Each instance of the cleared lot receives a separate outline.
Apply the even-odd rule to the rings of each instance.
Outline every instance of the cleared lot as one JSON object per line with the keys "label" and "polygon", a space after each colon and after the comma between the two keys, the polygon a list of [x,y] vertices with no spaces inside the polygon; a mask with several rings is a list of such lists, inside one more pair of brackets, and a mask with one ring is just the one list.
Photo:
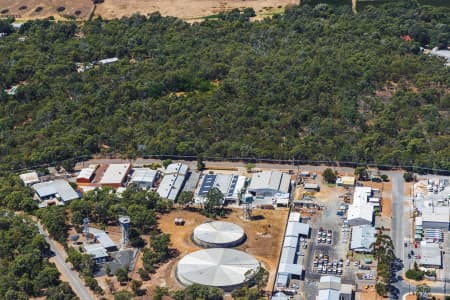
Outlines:
{"label": "cleared lot", "polygon": [[[103,4],[98,4],[95,11],[95,16],[101,16],[106,19],[117,18],[131,15],[138,12],[144,15],[158,11],[163,15],[168,16],[175,16],[186,20],[199,18],[214,15],[220,12],[237,8],[241,8],[252,7],[259,16],[269,15],[275,12],[281,12],[283,7],[292,4],[298,4],[298,1],[292,0],[131,0],[105,0]],[[0,0],[0,10],[9,9],[4,15],[14,15],[19,18],[26,19],[45,18],[51,16],[57,16],[61,14],[74,15],[77,10],[80,11],[77,16],[82,19],[86,18],[93,7],[92,0],[79,0],[75,1],[65,0]],[[56,11],[58,7],[65,7],[64,11],[60,12]],[[36,11],[36,7],[42,7],[42,10]]]}

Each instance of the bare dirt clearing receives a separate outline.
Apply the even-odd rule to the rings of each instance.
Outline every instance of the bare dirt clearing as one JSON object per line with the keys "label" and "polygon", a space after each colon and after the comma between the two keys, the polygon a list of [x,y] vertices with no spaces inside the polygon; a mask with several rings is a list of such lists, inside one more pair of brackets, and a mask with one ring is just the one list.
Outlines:
{"label": "bare dirt clearing", "polygon": [[[175,16],[187,20],[201,19],[202,17],[214,15],[220,12],[237,8],[253,7],[259,17],[267,16],[272,14],[281,12],[285,6],[292,4],[298,4],[297,0],[135,0],[131,1],[127,0],[105,0],[105,2],[97,5],[94,16],[100,16],[106,19],[117,18],[131,15],[138,12],[144,15],[158,11],[165,16]],[[75,1],[67,0],[0,0],[0,10],[8,10],[0,16],[14,16],[21,19],[29,19],[46,18],[50,16],[57,18],[61,15],[67,15],[76,16],[80,19],[86,19],[93,7],[92,0],[79,0]],[[60,7],[65,7],[63,11],[59,12],[56,10]],[[43,8],[37,11],[35,10],[39,7]]]}
{"label": "bare dirt clearing", "polygon": [[[242,210],[233,210],[231,214],[223,220],[237,224],[243,228],[247,236],[246,242],[236,248],[255,256],[270,273],[269,281],[267,288],[271,288],[273,283],[281,247],[288,211],[288,210],[255,210],[253,212],[254,220],[250,221],[242,220]],[[165,286],[174,289],[182,288],[175,278],[175,268],[176,264],[181,258],[187,254],[197,250],[202,249],[192,242],[191,237],[194,228],[198,225],[208,220],[206,217],[194,212],[183,210],[176,210],[167,215],[163,215],[159,221],[159,226],[163,232],[171,235],[171,245],[179,251],[178,257],[161,266],[152,277],[151,281],[145,283],[143,287],[156,286]],[[174,220],[177,217],[183,217],[186,221],[185,226],[174,226]]]}
{"label": "bare dirt clearing", "polygon": [[[82,19],[86,18],[93,7],[93,4],[91,0],[79,0],[75,1],[69,0],[0,0],[0,10],[9,10],[5,13],[1,13],[0,17],[7,16],[13,16],[17,18],[26,20],[29,19],[35,19],[46,18],[53,15],[57,20],[60,15],[72,15]],[[58,13],[58,8],[63,7],[65,9],[59,12]]]}

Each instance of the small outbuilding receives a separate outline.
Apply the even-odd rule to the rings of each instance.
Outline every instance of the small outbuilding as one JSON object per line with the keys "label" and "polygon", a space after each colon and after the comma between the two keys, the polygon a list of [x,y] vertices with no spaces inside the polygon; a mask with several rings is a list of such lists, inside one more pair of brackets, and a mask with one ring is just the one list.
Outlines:
{"label": "small outbuilding", "polygon": [[24,173],[19,175],[20,180],[21,179],[25,186],[30,186],[32,185],[40,182],[37,172],[33,171],[32,172]]}

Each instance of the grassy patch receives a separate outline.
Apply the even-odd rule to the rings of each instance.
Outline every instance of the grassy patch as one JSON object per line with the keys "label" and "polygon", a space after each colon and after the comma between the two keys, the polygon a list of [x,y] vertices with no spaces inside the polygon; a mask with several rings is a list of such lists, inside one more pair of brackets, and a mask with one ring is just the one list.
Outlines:
{"label": "grassy patch", "polygon": [[203,17],[203,19],[208,20],[214,19],[218,19],[220,15],[218,14],[214,14],[212,15],[211,15]]}

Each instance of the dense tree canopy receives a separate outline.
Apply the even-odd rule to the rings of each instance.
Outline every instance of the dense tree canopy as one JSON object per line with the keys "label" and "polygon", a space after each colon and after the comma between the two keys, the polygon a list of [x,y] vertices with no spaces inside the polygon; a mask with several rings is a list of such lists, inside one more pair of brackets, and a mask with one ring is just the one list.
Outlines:
{"label": "dense tree canopy", "polygon": [[24,216],[16,216],[11,212],[3,210],[0,213],[0,268],[2,271],[0,275],[0,299],[27,299],[30,297],[40,297],[45,296],[49,299],[60,299],[71,300],[76,298],[69,286],[60,282],[59,273],[54,264],[47,262],[50,255],[49,246],[46,242],[43,236],[37,233],[37,228],[33,221]]}
{"label": "dense tree canopy", "polygon": [[[145,154],[168,154],[260,157],[341,160],[387,164],[409,164],[446,169],[450,169],[449,96],[450,69],[444,67],[441,59],[419,53],[419,46],[442,47],[448,45],[450,33],[450,14],[448,9],[420,6],[414,1],[394,2],[376,8],[368,6],[355,16],[349,7],[334,7],[323,4],[288,8],[285,14],[261,21],[249,22],[250,13],[242,14],[234,10],[218,18],[191,25],[174,17],[161,17],[157,12],[147,17],[138,15],[110,21],[95,19],[82,25],[70,22],[35,21],[26,23],[21,29],[3,38],[0,48],[0,151],[3,169],[17,168],[26,165],[65,159],[80,155],[104,152],[120,153],[129,157]],[[113,56],[120,58],[117,63],[76,73],[75,62],[86,63]],[[9,95],[2,90],[19,85],[15,95]],[[399,37],[409,34],[413,41],[407,42]]]}

